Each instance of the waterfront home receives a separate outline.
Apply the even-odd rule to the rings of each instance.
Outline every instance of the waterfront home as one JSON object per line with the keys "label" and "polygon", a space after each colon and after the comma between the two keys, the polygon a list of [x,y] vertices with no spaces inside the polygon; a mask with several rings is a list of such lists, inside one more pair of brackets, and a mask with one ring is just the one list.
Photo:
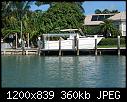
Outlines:
{"label": "waterfront home", "polygon": [[96,26],[100,25],[101,22],[102,24],[105,19],[109,19],[113,21],[114,25],[121,31],[122,35],[122,36],[126,36],[126,12],[119,12],[121,13],[111,14],[94,14],[86,16],[86,18],[84,20],[84,25],[89,26]]}

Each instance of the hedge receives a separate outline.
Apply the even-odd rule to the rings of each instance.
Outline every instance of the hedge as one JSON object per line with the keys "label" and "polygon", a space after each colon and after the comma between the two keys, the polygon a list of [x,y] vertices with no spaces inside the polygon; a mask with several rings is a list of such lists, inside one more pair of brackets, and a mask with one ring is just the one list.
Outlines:
{"label": "hedge", "polygon": [[[117,38],[103,38],[99,43],[98,45],[117,45]],[[125,44],[125,38],[120,38],[120,44],[123,45]]]}

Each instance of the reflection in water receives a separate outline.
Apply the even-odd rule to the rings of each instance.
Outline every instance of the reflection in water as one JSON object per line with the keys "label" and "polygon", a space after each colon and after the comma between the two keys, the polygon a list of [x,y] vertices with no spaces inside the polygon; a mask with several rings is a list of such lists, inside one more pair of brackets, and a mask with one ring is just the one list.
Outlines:
{"label": "reflection in water", "polygon": [[56,56],[51,57],[33,56],[2,56],[2,87],[81,87],[90,88],[111,87],[125,87],[126,74],[125,67],[125,56],[66,56],[54,57]]}

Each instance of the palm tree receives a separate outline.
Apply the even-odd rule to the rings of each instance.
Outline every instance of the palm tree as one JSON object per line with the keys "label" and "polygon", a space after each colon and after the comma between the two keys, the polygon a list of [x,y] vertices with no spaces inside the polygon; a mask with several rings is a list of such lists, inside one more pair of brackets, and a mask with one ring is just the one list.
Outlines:
{"label": "palm tree", "polygon": [[[24,28],[23,30],[24,24],[26,27],[26,23],[24,20],[23,22],[25,14],[27,17],[27,12],[29,12],[30,5],[34,2],[23,1],[21,2],[14,2],[10,1],[8,2],[2,2],[2,11],[1,9],[2,13],[2,18],[3,22],[1,23],[5,26],[2,27],[5,27],[1,30],[4,32],[7,31],[9,33],[10,30],[13,30],[14,32],[13,28],[15,27],[16,30],[18,27],[16,29],[15,25],[16,25],[19,20],[20,22],[20,34],[22,41],[21,39],[21,44],[23,49],[23,44],[22,46],[23,42],[22,44],[23,38],[23,34]],[[7,25],[5,24],[9,24],[10,25],[10,29],[9,31],[8,26],[6,30],[5,28]],[[7,22],[8,23],[4,24],[5,22],[3,21],[7,21]],[[6,17],[10,19],[7,20]],[[28,20],[29,19],[25,20],[28,21]],[[17,19],[17,22],[16,21]],[[13,22],[14,21],[16,22]]]}
{"label": "palm tree", "polygon": [[102,13],[101,10],[97,9],[95,10],[95,14],[101,14]]}
{"label": "palm tree", "polygon": [[112,21],[110,20],[104,20],[103,22],[105,23],[101,23],[100,26],[100,32],[103,33],[104,36],[107,37],[110,35],[108,34],[114,34],[114,30],[115,32],[116,30],[115,26],[114,26]]}
{"label": "palm tree", "polygon": [[111,12],[107,9],[105,9],[101,12],[104,14],[109,14]]}

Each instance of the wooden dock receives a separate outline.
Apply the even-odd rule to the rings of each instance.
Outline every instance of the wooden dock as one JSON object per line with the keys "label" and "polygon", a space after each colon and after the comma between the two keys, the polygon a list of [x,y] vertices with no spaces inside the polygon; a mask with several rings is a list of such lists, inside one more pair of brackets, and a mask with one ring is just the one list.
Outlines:
{"label": "wooden dock", "polygon": [[[40,49],[40,55],[44,56],[53,55],[63,56],[66,55],[77,55],[77,50],[75,49],[60,49],[61,53],[60,55],[59,53],[59,49]],[[116,47],[112,48],[97,48],[97,55],[104,55],[106,54],[113,55],[111,54],[116,55],[118,54],[118,48]],[[22,55],[22,50],[21,48],[19,49],[9,49],[1,50],[1,54],[4,55]],[[95,53],[95,49],[79,49],[78,55],[96,55]],[[25,49],[24,51],[24,55],[38,55],[38,48],[32,48],[28,49]],[[125,47],[121,47],[120,49],[120,53],[121,55],[125,55],[126,51],[126,48]]]}
{"label": "wooden dock", "polygon": [[[107,54],[112,55],[117,55],[118,53],[118,48],[116,47],[112,48],[97,48],[96,50],[94,49],[79,49],[79,50],[78,54],[77,54],[77,50],[75,49],[59,49],[61,50],[57,49],[41,49],[40,52],[42,54],[39,54],[44,56],[49,55],[57,55],[62,56],[66,55],[103,55]],[[121,54],[120,52],[121,55],[125,55],[126,49],[125,47],[121,47],[120,50]],[[62,52],[61,53],[61,54],[58,53]],[[96,51],[97,49],[97,53]]]}
{"label": "wooden dock", "polygon": [[22,55],[23,52],[23,55],[37,55],[38,54],[37,51],[38,51],[37,48],[31,49],[24,49],[24,53],[23,50],[21,48],[19,49],[7,49],[1,50],[1,54],[4,55]]}

